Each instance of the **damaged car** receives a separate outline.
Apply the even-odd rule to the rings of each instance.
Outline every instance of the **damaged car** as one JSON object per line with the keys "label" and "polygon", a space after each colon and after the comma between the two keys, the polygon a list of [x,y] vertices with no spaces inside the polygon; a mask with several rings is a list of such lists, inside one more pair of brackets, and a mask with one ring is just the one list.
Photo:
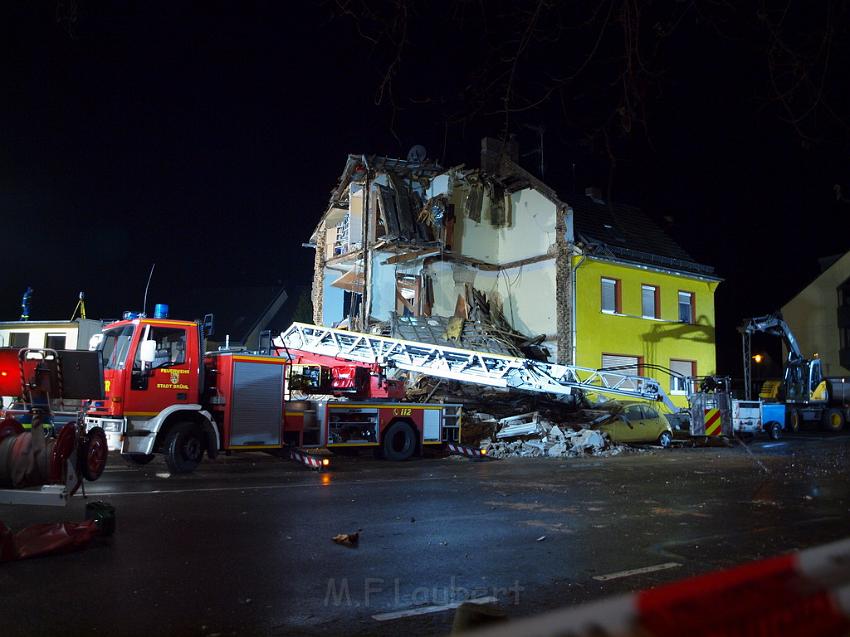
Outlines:
{"label": "damaged car", "polygon": [[636,443],[654,443],[666,448],[670,447],[673,439],[673,432],[668,419],[655,408],[644,402],[636,401],[630,402],[618,400],[616,408],[612,409],[612,417],[594,428],[607,434],[612,442],[629,444]]}

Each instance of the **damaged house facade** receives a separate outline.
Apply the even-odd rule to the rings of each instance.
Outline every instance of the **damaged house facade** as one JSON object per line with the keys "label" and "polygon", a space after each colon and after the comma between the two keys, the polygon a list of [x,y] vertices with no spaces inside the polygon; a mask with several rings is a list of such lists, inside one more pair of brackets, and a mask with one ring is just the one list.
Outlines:
{"label": "damaged house facade", "polygon": [[675,403],[686,405],[683,381],[656,369],[656,365],[690,377],[715,373],[714,293],[720,281],[710,267],[697,263],[638,209],[606,202],[593,190],[568,202],[517,163],[517,148],[486,137],[482,142],[480,169],[444,168],[414,157],[407,160],[350,154],[328,205],[310,239],[316,250],[312,296],[316,324],[383,333],[410,340],[433,342],[479,351],[489,351],[593,368],[613,368],[655,377],[668,388]]}

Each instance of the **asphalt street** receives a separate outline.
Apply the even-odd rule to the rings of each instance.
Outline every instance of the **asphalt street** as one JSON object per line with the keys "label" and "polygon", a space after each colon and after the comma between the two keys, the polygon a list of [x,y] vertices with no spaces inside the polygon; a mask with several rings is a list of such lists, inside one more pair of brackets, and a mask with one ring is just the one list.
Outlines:
{"label": "asphalt street", "polygon": [[[457,458],[428,458],[397,464],[366,458],[337,458],[333,471],[322,473],[256,453],[207,462],[193,475],[171,476],[160,459],[145,467],[132,467],[113,457],[103,477],[87,489],[90,498],[109,502],[116,507],[118,527],[115,535],[79,552],[0,565],[0,635],[299,635],[448,634],[452,620],[451,605],[470,597],[489,598],[510,617],[528,615],[850,536],[850,436],[807,433],[774,442],[759,439],[746,447],[649,450],[610,458],[518,459],[480,462]],[[83,519],[85,502],[78,497],[66,508],[0,506],[0,519],[13,529],[40,522]],[[334,543],[332,536],[360,531],[359,542],[354,549]]]}

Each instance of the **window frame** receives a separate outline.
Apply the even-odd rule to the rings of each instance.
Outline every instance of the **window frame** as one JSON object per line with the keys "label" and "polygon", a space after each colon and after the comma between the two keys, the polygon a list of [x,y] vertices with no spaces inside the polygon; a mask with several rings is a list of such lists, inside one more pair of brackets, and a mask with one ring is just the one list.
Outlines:
{"label": "window frame", "polygon": [[[64,332],[47,332],[44,336],[44,347],[48,349],[61,350],[66,349],[68,337],[68,334]],[[59,338],[60,336],[63,340],[62,347],[55,347],[51,346],[50,341],[51,338]]]}
{"label": "window frame", "polygon": [[[669,358],[669,366],[672,371],[674,362],[681,363],[689,363],[691,370],[689,376],[692,379],[697,376],[697,360],[687,359]],[[679,379],[671,374],[670,393],[671,396],[688,396],[688,388],[686,387],[679,389],[674,389],[674,383]]]}
{"label": "window frame", "polygon": [[[637,376],[644,376],[643,370],[644,362],[644,357],[639,355],[626,354],[609,352],[606,351],[601,353],[600,359],[600,369],[606,369],[604,362],[606,356],[610,357],[629,358],[633,358],[637,360],[636,366],[637,372]],[[617,373],[624,374],[623,370],[615,370],[609,373]]]}
{"label": "window frame", "polygon": [[[600,311],[605,314],[610,314],[617,315],[622,314],[622,295],[621,290],[622,284],[620,279],[608,276],[600,276]],[[604,286],[606,282],[613,283],[614,285],[614,310],[609,310],[604,308]]]}
{"label": "window frame", "polygon": [[[653,319],[658,320],[661,318],[660,295],[660,286],[653,284],[641,283],[641,317],[645,319]],[[646,287],[653,290],[653,315],[649,315],[644,312],[643,301],[643,292]]]}
{"label": "window frame", "polygon": [[[684,324],[696,324],[696,296],[694,292],[686,290],[678,290],[677,299],[677,322]],[[681,295],[688,295],[690,302],[690,316],[687,322],[681,320]]]}
{"label": "window frame", "polygon": [[[21,349],[28,348],[30,339],[30,332],[14,331],[9,333],[9,347]],[[17,337],[22,337],[26,342],[24,345],[13,343],[13,340],[17,340]]]}

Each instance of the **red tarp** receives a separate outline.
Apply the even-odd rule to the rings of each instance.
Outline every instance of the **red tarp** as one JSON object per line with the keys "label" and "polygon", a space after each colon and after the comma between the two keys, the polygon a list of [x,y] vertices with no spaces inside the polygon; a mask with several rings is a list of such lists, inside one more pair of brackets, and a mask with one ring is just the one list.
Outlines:
{"label": "red tarp", "polygon": [[89,520],[82,522],[65,522],[38,524],[25,528],[15,534],[0,521],[0,562],[74,551],[84,548],[98,532],[95,520]]}

